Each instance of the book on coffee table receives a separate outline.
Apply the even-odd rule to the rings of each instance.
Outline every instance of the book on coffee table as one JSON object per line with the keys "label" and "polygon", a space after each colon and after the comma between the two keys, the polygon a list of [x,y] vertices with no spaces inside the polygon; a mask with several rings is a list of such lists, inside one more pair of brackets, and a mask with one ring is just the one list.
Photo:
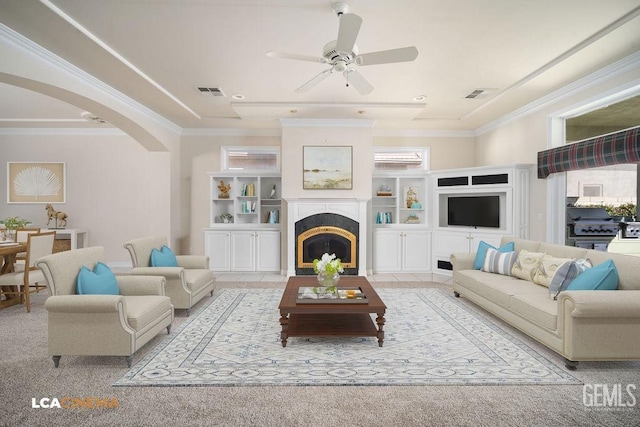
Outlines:
{"label": "book on coffee table", "polygon": [[[326,293],[316,293],[316,287],[299,287],[296,302],[300,304],[311,303],[320,303],[324,304],[341,303],[348,303],[364,304],[368,303],[368,300],[360,288],[343,288],[339,287],[336,294]],[[353,291],[351,296],[349,291]]]}

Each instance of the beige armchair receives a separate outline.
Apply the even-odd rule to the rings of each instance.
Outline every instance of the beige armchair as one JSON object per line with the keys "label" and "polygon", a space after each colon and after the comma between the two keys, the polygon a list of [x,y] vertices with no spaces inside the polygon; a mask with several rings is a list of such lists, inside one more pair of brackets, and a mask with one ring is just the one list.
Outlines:
{"label": "beige armchair", "polygon": [[104,247],[90,247],[48,255],[36,261],[36,265],[42,272],[47,280],[50,296],[45,303],[45,308],[48,312],[48,350],[57,368],[62,355],[103,355],[126,356],[129,368],[133,360],[133,354],[165,328],[169,334],[174,313],[170,298],[164,295],[165,278],[161,277],[137,276],[116,276],[120,295],[76,295],[77,277],[82,266],[93,269],[97,262],[103,259]]}
{"label": "beige armchair", "polygon": [[157,275],[164,276],[168,282],[165,288],[166,295],[170,297],[175,309],[186,309],[188,316],[191,308],[209,292],[213,296],[214,282],[214,274],[209,268],[209,257],[204,255],[176,255],[178,267],[151,267],[151,253],[154,248],[160,250],[162,246],[167,245],[167,238],[163,236],[154,236],[135,239],[125,243],[124,247],[129,251],[133,266],[132,275]]}

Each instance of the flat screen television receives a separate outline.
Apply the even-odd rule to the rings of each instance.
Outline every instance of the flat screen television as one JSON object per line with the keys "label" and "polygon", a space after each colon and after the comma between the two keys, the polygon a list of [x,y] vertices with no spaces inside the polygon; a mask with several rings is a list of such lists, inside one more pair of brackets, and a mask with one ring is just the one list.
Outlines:
{"label": "flat screen television", "polygon": [[447,221],[448,225],[453,226],[488,227],[491,228],[500,228],[500,197],[497,195],[485,195],[483,196],[450,196],[447,200]]}

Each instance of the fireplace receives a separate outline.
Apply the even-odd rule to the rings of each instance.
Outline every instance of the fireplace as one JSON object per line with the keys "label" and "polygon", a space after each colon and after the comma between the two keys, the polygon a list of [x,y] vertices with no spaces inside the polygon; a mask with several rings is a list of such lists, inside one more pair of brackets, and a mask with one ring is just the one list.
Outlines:
{"label": "fireplace", "polygon": [[348,263],[345,273],[363,276],[367,276],[367,204],[370,199],[361,199],[351,198],[335,199],[305,198],[301,199],[287,198],[287,205],[287,276],[314,274],[312,264],[313,258],[320,258],[323,253],[335,253],[344,263]]}
{"label": "fireplace", "polygon": [[344,269],[344,274],[358,275],[359,243],[359,222],[342,215],[333,213],[318,213],[301,219],[295,223],[295,269],[296,275],[314,274],[313,267],[313,260],[321,258],[324,253],[334,254],[341,259]]}

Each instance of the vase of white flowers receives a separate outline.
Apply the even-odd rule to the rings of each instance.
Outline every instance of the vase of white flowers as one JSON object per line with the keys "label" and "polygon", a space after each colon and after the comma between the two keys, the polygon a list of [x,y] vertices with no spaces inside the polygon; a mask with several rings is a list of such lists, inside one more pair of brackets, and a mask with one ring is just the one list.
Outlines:
{"label": "vase of white flowers", "polygon": [[314,271],[317,275],[319,286],[314,288],[314,291],[318,294],[324,294],[337,295],[337,285],[340,278],[340,273],[344,272],[344,270],[340,259],[334,254],[325,253],[320,260],[316,259],[313,260]]}

